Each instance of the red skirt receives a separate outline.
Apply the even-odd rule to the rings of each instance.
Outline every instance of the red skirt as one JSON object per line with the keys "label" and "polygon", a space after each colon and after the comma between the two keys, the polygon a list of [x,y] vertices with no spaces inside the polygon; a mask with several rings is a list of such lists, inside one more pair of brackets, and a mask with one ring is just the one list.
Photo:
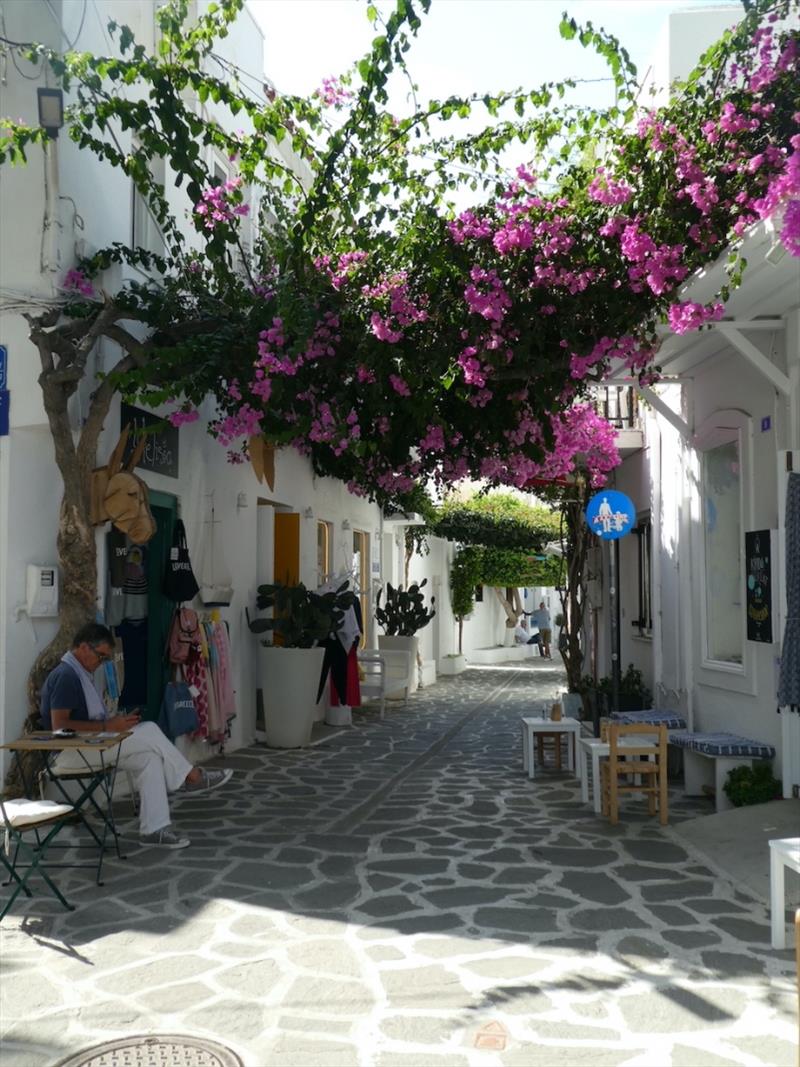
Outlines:
{"label": "red skirt", "polygon": [[346,693],[340,696],[331,675],[330,684],[330,706],[335,707],[343,705],[354,707],[360,706],[360,689],[357,654],[357,645],[353,645],[347,659],[346,682]]}

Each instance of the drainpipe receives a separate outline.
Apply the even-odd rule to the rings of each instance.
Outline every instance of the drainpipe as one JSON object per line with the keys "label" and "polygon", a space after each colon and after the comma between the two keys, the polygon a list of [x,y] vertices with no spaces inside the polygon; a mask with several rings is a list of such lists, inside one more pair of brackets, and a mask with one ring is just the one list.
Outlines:
{"label": "drainpipe", "polygon": [[663,533],[662,477],[663,473],[663,441],[661,424],[655,414],[648,420],[653,432],[653,448],[651,454],[651,482],[652,490],[651,535],[655,533],[655,544],[650,546],[654,552],[652,563],[654,567],[652,599],[652,634],[654,694],[664,690],[663,667],[663,641],[664,635],[662,613],[662,571],[664,538]]}
{"label": "drainpipe", "polygon": [[44,183],[45,203],[40,252],[40,273],[48,276],[51,293],[55,295],[58,285],[59,259],[59,236],[60,222],[58,218],[58,194],[59,182],[58,159],[58,141],[54,138],[49,138],[43,148],[44,160]]}
{"label": "drainpipe", "polygon": [[[679,566],[685,573],[685,580],[679,580],[679,608],[678,615],[684,640],[679,645],[680,676],[686,682],[686,716],[688,730],[694,731],[694,657],[695,633],[693,596],[694,588],[693,560],[694,556],[692,517],[692,494],[697,495],[697,464],[695,451],[691,442],[684,440],[681,449],[682,483],[683,487],[681,507],[679,542],[680,547]],[[689,393],[691,386],[682,386],[681,391],[686,400],[686,408],[691,409],[693,398]],[[702,536],[702,501],[697,500],[700,528],[697,536]],[[687,409],[687,422],[691,427],[694,423],[693,413]]]}

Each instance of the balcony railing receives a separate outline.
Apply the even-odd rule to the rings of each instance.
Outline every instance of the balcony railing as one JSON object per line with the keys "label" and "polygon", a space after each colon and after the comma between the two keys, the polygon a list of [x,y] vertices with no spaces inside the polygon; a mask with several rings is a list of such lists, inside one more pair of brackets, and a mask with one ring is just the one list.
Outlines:
{"label": "balcony railing", "polygon": [[618,429],[641,429],[638,392],[631,386],[624,385],[620,386],[598,386],[594,391],[594,398],[593,405],[597,413]]}

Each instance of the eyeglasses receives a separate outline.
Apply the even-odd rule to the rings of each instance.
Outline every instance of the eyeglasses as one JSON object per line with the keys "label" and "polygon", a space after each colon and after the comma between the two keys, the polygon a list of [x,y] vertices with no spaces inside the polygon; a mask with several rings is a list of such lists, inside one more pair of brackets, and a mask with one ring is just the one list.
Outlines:
{"label": "eyeglasses", "polygon": [[112,659],[113,653],[102,652],[97,648],[91,645],[90,647],[93,653],[101,663],[108,661]]}

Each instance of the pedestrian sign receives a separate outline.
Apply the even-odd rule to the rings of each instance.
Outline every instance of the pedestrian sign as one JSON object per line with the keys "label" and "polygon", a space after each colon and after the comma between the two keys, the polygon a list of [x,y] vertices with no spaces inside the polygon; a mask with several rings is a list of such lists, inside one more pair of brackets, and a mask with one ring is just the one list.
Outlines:
{"label": "pedestrian sign", "polygon": [[603,540],[616,540],[628,534],[634,526],[635,508],[631,500],[623,493],[613,490],[601,490],[590,500],[586,510],[586,520],[589,528]]}

